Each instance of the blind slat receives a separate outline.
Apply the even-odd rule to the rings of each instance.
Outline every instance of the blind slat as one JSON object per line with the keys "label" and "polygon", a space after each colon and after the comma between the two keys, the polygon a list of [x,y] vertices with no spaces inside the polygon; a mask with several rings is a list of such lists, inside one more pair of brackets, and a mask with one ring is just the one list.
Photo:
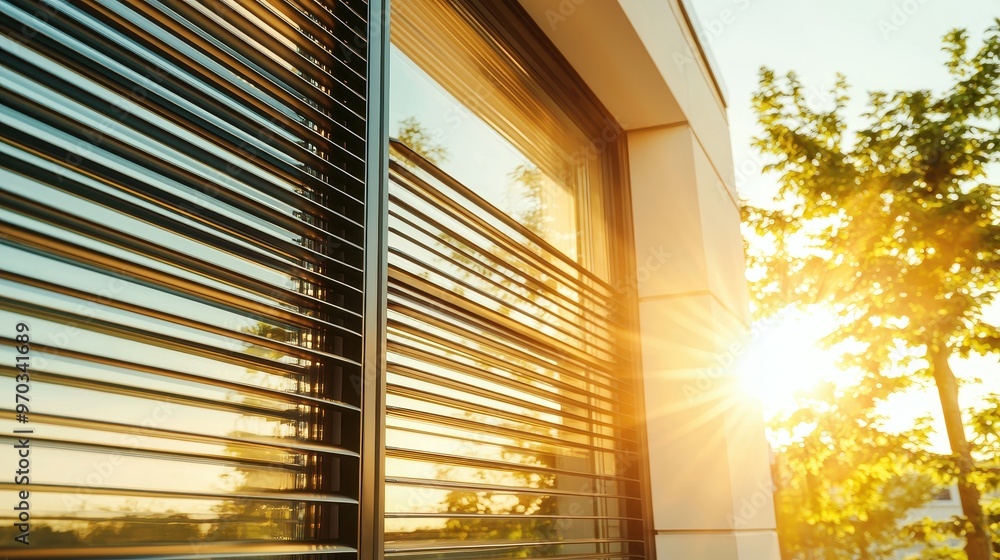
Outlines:
{"label": "blind slat", "polygon": [[357,558],[364,332],[368,9],[356,0],[251,0],[247,2],[92,0],[0,0],[0,343],[0,381],[30,387],[28,406],[15,410],[13,398],[0,402],[0,440],[17,441],[16,429],[31,429],[31,484],[0,483],[0,501],[11,502],[22,489],[31,491],[31,548],[19,548],[9,507],[0,530],[0,552],[26,558],[193,558],[198,557]]}

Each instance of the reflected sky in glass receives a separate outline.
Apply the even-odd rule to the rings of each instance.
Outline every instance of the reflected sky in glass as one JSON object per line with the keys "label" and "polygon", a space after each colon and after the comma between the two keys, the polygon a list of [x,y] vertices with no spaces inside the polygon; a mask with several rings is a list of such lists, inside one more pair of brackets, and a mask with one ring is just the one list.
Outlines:
{"label": "reflected sky in glass", "polygon": [[[425,134],[430,146],[440,147],[444,154],[431,159],[441,168],[493,205],[499,208],[554,245],[571,258],[577,258],[577,232],[576,203],[568,185],[562,185],[540,170],[535,163],[445,90],[394,45],[389,53],[392,72],[389,115],[391,135],[397,136],[415,122]],[[420,153],[421,146],[409,146]]]}

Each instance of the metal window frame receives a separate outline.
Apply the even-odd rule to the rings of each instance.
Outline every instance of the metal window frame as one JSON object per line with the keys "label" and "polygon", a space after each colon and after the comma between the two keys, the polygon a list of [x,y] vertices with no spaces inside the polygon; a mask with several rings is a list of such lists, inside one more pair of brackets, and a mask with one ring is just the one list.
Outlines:
{"label": "metal window frame", "polygon": [[384,427],[386,392],[386,331],[388,268],[388,213],[389,125],[388,121],[389,49],[389,26],[390,0],[369,0],[367,139],[365,250],[365,293],[363,334],[362,425],[360,498],[359,507],[359,558],[381,559],[384,555],[384,474],[385,454]]}

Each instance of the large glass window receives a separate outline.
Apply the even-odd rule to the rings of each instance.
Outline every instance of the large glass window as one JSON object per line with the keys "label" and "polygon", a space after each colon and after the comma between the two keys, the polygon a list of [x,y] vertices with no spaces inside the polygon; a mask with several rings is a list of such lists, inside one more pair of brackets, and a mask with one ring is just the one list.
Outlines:
{"label": "large glass window", "polygon": [[391,67],[390,134],[459,181],[473,189],[475,193],[519,222],[567,257],[606,279],[609,270],[604,220],[591,218],[603,209],[604,155],[593,149],[603,139],[584,132],[564,105],[566,100],[555,97],[530,69],[510,64],[510,53],[467,21],[468,15],[441,2],[418,2],[403,0],[393,5]]}
{"label": "large glass window", "polygon": [[595,121],[575,96],[586,96],[575,82],[548,84],[534,56],[553,47],[542,42],[520,44],[503,34],[524,19],[515,2],[480,3],[437,0],[397,0],[393,1],[390,112],[392,134],[390,173],[385,523],[387,558],[438,559],[550,557],[610,559],[644,557],[630,350],[622,334],[626,320],[614,282],[607,241],[616,221],[605,214],[616,153],[613,143],[595,152],[585,130]]}

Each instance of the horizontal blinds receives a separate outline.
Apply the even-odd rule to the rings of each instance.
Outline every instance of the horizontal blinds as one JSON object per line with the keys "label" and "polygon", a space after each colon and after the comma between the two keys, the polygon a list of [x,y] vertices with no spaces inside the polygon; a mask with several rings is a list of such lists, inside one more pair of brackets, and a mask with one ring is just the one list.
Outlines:
{"label": "horizontal blinds", "polygon": [[[6,475],[0,485],[0,555],[46,558],[355,557],[357,548],[363,303],[367,3],[362,0],[281,0],[148,2],[141,0],[86,2],[4,0],[0,2],[0,388],[0,468],[11,474],[16,467],[14,430],[30,429],[30,483],[20,486]],[[30,547],[15,542],[17,491],[30,490]],[[26,409],[16,409],[14,393],[23,387]]]}
{"label": "horizontal blinds", "polygon": [[611,288],[487,202],[403,144],[392,142],[390,170],[386,491],[386,557],[411,559],[547,557],[569,559],[643,558],[636,446],[627,350],[618,338],[623,314]]}
{"label": "horizontal blinds", "polygon": [[488,6],[468,7],[461,3],[400,0],[392,3],[393,32],[392,41],[420,67],[434,69],[434,79],[445,91],[454,96],[507,139],[545,172],[555,177],[566,177],[568,164],[586,148],[588,137],[580,132],[577,120],[566,114],[562,105],[554,99],[538,95],[529,98],[510,94],[531,88],[535,94],[541,93],[533,74],[528,68],[508,63],[511,49],[483,31],[480,12],[491,12]]}

